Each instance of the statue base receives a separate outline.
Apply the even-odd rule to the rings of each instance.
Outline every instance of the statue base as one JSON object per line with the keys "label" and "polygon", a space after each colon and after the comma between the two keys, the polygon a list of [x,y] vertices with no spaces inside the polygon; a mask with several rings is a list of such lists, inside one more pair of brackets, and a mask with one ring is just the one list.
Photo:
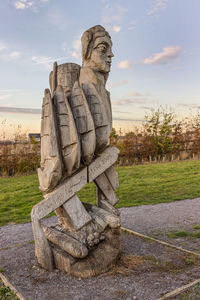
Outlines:
{"label": "statue base", "polygon": [[104,232],[105,240],[100,243],[90,251],[86,258],[79,259],[75,258],[64,251],[60,248],[53,244],[51,244],[51,247],[53,255],[53,259],[55,268],[67,273],[69,275],[82,278],[87,278],[95,276],[106,272],[114,265],[121,255],[122,251],[121,252],[121,247],[120,228],[115,229],[107,228]]}

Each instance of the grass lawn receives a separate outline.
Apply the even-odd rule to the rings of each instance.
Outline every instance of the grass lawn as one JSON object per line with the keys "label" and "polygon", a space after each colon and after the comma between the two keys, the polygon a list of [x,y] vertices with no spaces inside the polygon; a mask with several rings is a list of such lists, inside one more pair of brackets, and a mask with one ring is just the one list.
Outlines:
{"label": "grass lawn", "polygon": [[[156,164],[140,165],[128,167],[121,167],[117,169],[119,175],[120,187],[117,191],[117,194],[120,200],[117,207],[130,206],[135,206],[145,204],[154,204],[164,202],[168,202],[190,198],[200,197],[200,161],[196,160]],[[38,180],[37,175],[28,175],[30,176],[25,176],[5,178],[0,178],[0,226],[13,222],[15,223],[30,222],[30,214],[32,206],[42,200],[42,195],[38,188]],[[94,183],[88,185],[80,192],[78,194],[81,200],[92,203],[95,203],[95,197],[96,193]]]}
{"label": "grass lawn", "polygon": [[9,289],[9,288],[5,286],[1,280],[0,281],[0,299],[3,300],[19,300],[19,299],[15,294],[14,292]]}

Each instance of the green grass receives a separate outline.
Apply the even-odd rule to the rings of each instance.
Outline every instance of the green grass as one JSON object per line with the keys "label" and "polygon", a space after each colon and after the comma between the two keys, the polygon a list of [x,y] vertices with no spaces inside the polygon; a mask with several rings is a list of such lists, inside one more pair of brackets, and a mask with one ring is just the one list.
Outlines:
{"label": "green grass", "polygon": [[[120,187],[117,191],[117,194],[120,200],[117,206],[119,207],[128,206],[136,206],[146,204],[155,204],[159,203],[198,197],[200,196],[200,161],[189,160],[191,161],[187,161],[168,163],[141,165],[136,165],[128,167],[121,167],[117,169],[119,176]],[[28,176],[24,176],[8,178],[0,178],[0,225],[4,225],[11,222],[15,223],[30,222],[30,213],[32,206],[42,200],[42,195],[38,188],[38,180],[37,175],[30,175]],[[95,203],[96,192],[94,183],[88,185],[77,194],[83,202]]]}
{"label": "green grass", "polygon": [[195,232],[190,232],[183,230],[178,230],[180,231],[172,232],[168,232],[167,235],[170,239],[171,238],[188,237],[200,238],[200,230],[199,230]]}
{"label": "green grass", "polygon": [[193,229],[200,229],[200,225],[198,224],[194,226]]}
{"label": "green grass", "polygon": [[179,230],[181,231],[167,233],[167,236],[170,238],[175,238],[184,237],[188,237],[192,235],[188,232],[183,230]]}
{"label": "green grass", "polygon": [[3,300],[19,300],[19,299],[16,295],[16,294],[3,284],[3,283],[0,279],[0,299]]}

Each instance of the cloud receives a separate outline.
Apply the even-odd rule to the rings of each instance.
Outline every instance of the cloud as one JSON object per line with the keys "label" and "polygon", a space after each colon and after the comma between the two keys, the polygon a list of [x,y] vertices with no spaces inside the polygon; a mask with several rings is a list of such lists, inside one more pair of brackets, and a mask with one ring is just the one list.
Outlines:
{"label": "cloud", "polygon": [[150,93],[144,93],[144,94],[136,92],[137,91],[132,91],[131,93],[127,94],[127,98],[118,99],[112,102],[113,106],[118,107],[118,106],[122,106],[138,104],[142,104],[155,103],[156,101],[157,100],[152,98]]}
{"label": "cloud", "polygon": [[139,93],[135,91],[133,91],[127,94],[128,97],[146,97],[151,96],[151,93],[144,93],[146,94]]}
{"label": "cloud", "polygon": [[36,65],[40,65],[46,68],[47,69],[51,69],[53,67],[53,63],[56,61],[66,60],[65,59],[67,58],[65,57],[61,57],[57,58],[45,56],[33,56],[31,59],[32,62]]}
{"label": "cloud", "polygon": [[46,4],[50,1],[48,0],[31,0],[33,1],[27,0],[18,0],[13,3],[14,7],[18,10],[23,10],[30,9],[34,11],[34,12],[38,12],[38,9],[41,4]]}
{"label": "cloud", "polygon": [[[15,94],[20,95],[22,94],[22,90],[20,89],[0,89],[0,100],[5,100],[15,96],[17,95]],[[8,106],[8,103],[5,104]]]}
{"label": "cloud", "polygon": [[136,26],[136,22],[137,24],[136,20],[134,20],[130,22],[129,25],[128,30],[132,31],[135,30]]}
{"label": "cloud", "polygon": [[73,49],[71,53],[72,57],[77,58],[75,59],[79,59],[81,56],[81,36],[80,36],[75,40],[73,41],[72,45]]}
{"label": "cloud", "polygon": [[[18,59],[20,56],[21,55],[20,52],[16,51],[12,51],[12,48],[10,51],[10,47],[5,44],[6,43],[0,42],[0,51],[2,51],[0,57],[1,60],[6,61],[13,59]],[[7,50],[5,51],[2,50]],[[10,52],[11,51],[13,52]]]}
{"label": "cloud", "polygon": [[120,32],[121,28],[120,27],[115,25],[116,26],[112,26],[111,29],[114,33],[116,33]]}
{"label": "cloud", "polygon": [[18,9],[22,9],[22,10],[26,8],[26,7],[25,3],[18,1],[17,0],[14,4],[15,8]]}
{"label": "cloud", "polygon": [[62,47],[61,47],[64,52],[66,52],[68,50],[67,45],[66,41],[65,43],[64,41],[62,44]]}
{"label": "cloud", "polygon": [[131,65],[132,67],[132,62],[131,62],[127,60],[124,60],[118,63],[118,68],[123,69],[130,69]]}
{"label": "cloud", "polygon": [[128,83],[128,81],[119,81],[121,82],[117,82],[112,84],[107,87],[110,89],[115,88]]}
{"label": "cloud", "polygon": [[62,49],[66,54],[67,56],[71,56],[77,60],[81,58],[81,36],[80,34],[77,38],[72,41],[72,47],[67,47],[67,43],[65,42],[62,43]]}
{"label": "cloud", "polygon": [[188,104],[184,103],[178,103],[177,106],[181,107],[185,107],[191,109],[199,109],[200,107],[200,105],[196,103],[186,103]]}
{"label": "cloud", "polygon": [[18,0],[20,1],[16,1],[15,0],[14,5],[17,10],[24,10],[29,8],[33,8],[31,9],[36,10],[37,8],[35,2],[30,1],[26,0]]}
{"label": "cloud", "polygon": [[6,45],[2,42],[0,42],[0,51],[4,50],[5,48],[6,50]]}
{"label": "cloud", "polygon": [[161,10],[165,10],[167,8],[168,0],[154,0],[153,3],[153,7],[148,11],[147,15],[151,16],[155,16],[158,15]]}
{"label": "cloud", "polygon": [[129,98],[119,99],[112,102],[113,105],[116,106],[132,105],[133,104],[141,104],[146,103],[147,99],[145,98],[139,98],[135,97],[137,98]]}
{"label": "cloud", "polygon": [[155,64],[157,65],[162,64],[166,64],[168,63],[179,56],[181,51],[181,47],[171,45],[173,46],[168,46],[163,48],[162,52],[154,54],[153,55],[152,57],[149,57],[143,60],[145,61],[141,62],[144,64]]}
{"label": "cloud", "polygon": [[6,94],[4,95],[0,95],[0,100],[8,99],[9,98],[13,96],[10,94]]}
{"label": "cloud", "polygon": [[122,114],[126,114],[124,115],[131,114],[133,113],[129,111],[120,111],[115,109],[114,108],[113,113]]}
{"label": "cloud", "polygon": [[140,109],[147,110],[152,110],[152,107],[142,106],[140,106]]}
{"label": "cloud", "polygon": [[11,52],[10,55],[10,57],[15,59],[19,58],[21,54],[19,53],[21,52]]}
{"label": "cloud", "polygon": [[145,120],[141,119],[137,119],[129,118],[130,119],[122,118],[118,118],[114,117],[113,120],[118,121],[125,121],[138,122],[142,122]]}
{"label": "cloud", "polygon": [[102,17],[102,22],[101,22],[107,29],[112,31],[115,33],[116,33],[120,32],[121,28],[119,25],[120,22],[123,18],[128,9],[117,4],[109,4],[109,3],[105,1],[103,2]]}
{"label": "cloud", "polygon": [[0,93],[3,93],[12,92],[10,91],[14,92],[12,91],[17,92],[15,91],[20,92],[23,90],[19,89],[0,89]]}
{"label": "cloud", "polygon": [[142,94],[134,91],[130,92],[132,93],[127,94],[128,97],[136,97],[134,96],[138,97],[142,96]]}
{"label": "cloud", "polygon": [[69,29],[70,19],[68,16],[66,11],[61,9],[58,4],[57,6],[51,7],[49,9],[44,17],[46,22],[50,23],[51,26],[53,26],[53,30],[56,31],[56,30],[61,31],[65,31]]}
{"label": "cloud", "polygon": [[105,24],[109,24],[118,23],[124,16],[124,15],[128,10],[128,9],[117,4],[114,5],[106,4],[103,9],[102,14],[102,23]]}
{"label": "cloud", "polygon": [[172,69],[175,70],[179,70],[180,68],[180,66],[173,66]]}
{"label": "cloud", "polygon": [[24,108],[8,107],[0,106],[0,112],[15,113],[31,114],[41,114],[41,109],[38,109]]}
{"label": "cloud", "polygon": [[37,65],[41,65],[48,69],[52,67],[52,63],[55,61],[52,57],[38,56],[34,56],[30,59]]}

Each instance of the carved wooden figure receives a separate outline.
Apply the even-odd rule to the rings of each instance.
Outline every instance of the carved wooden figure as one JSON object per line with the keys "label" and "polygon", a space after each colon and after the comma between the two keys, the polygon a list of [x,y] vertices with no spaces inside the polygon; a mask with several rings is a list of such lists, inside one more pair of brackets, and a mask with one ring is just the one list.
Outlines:
{"label": "carved wooden figure", "polygon": [[[71,63],[59,65],[55,62],[49,78],[51,92],[46,88],[42,109],[41,132],[41,166],[38,170],[40,189],[43,193],[45,200],[34,206],[31,213],[33,230],[35,242],[35,254],[40,265],[48,270],[56,268],[78,277],[90,277],[106,271],[114,264],[121,254],[120,225],[120,216],[118,210],[113,206],[119,201],[114,191],[118,186],[118,177],[113,167],[118,157],[118,149],[109,145],[109,138],[112,126],[112,117],[110,95],[105,86],[110,70],[113,55],[111,38],[102,26],[98,25],[87,30],[82,37],[82,51],[83,63],[82,67]],[[93,180],[96,184],[97,192],[97,206],[81,202],[76,193]],[[58,218],[58,222],[56,226],[47,227],[42,224],[42,219],[54,210]]]}

